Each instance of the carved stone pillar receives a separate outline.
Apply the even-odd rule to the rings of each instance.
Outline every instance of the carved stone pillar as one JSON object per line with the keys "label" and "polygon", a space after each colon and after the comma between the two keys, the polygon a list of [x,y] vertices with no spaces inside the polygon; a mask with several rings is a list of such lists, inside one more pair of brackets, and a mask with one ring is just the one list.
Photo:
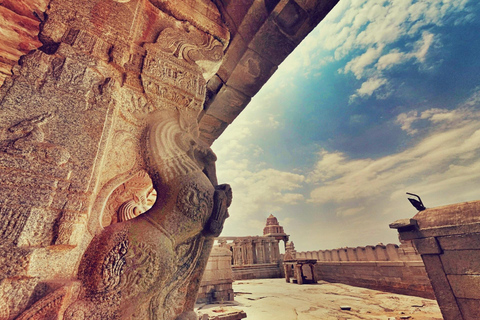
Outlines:
{"label": "carved stone pillar", "polygon": [[309,264],[309,266],[311,270],[312,277],[312,281],[313,283],[317,283],[316,277],[314,264]]}
{"label": "carved stone pillar", "polygon": [[290,283],[290,265],[286,264],[284,264],[283,267],[284,267],[285,279],[287,283]]}
{"label": "carved stone pillar", "polygon": [[260,238],[255,240],[256,244],[257,255],[258,263],[261,264],[266,263],[265,254],[265,243],[263,239]]}
{"label": "carved stone pillar", "polygon": [[295,274],[297,282],[299,285],[303,284],[303,275],[302,264],[296,264],[295,267]]}
{"label": "carved stone pillar", "polygon": [[241,266],[239,265],[243,265],[243,257],[241,241],[239,240],[235,240],[233,246],[233,257],[234,265]]}
{"label": "carved stone pillar", "polygon": [[258,263],[257,248],[257,243],[255,239],[256,238],[252,238],[251,240],[252,248],[252,254],[253,264],[257,264]]}
{"label": "carved stone pillar", "polygon": [[271,263],[271,242],[269,240],[268,238],[264,240],[265,258],[265,263]]}
{"label": "carved stone pillar", "polygon": [[[115,313],[117,319],[173,319],[193,311],[194,296],[211,247],[211,234],[219,233],[229,202],[228,190],[216,184],[213,168],[214,155],[198,138],[198,115],[202,110],[208,77],[216,72],[228,42],[228,34],[212,1],[178,2],[172,8],[170,2],[139,0],[51,0],[40,31],[43,47],[26,55],[0,90],[0,162],[5,172],[0,190],[0,296],[6,292],[12,301],[5,309],[10,318],[26,319],[35,318],[40,311],[68,319],[106,319]],[[148,172],[156,188],[164,189],[150,214],[108,226],[102,214],[112,191],[140,172]],[[65,285],[57,290],[49,286],[49,280],[65,279]],[[167,205],[165,220],[158,219],[159,205]],[[27,303],[33,303],[32,307],[24,312]]]}
{"label": "carved stone pillar", "polygon": [[277,263],[280,259],[279,244],[279,240],[272,239],[271,244],[271,262]]}
{"label": "carved stone pillar", "polygon": [[253,264],[253,250],[252,239],[250,238],[244,239],[242,245],[244,252],[244,263],[247,264]]}

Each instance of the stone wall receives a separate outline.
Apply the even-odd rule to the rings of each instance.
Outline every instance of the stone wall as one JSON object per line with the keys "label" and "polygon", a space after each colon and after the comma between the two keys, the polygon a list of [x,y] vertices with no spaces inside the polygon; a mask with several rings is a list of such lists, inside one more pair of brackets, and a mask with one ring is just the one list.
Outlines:
{"label": "stone wall", "polygon": [[449,320],[473,320],[480,319],[480,205],[480,201],[455,204],[434,208],[430,208],[420,212],[411,219],[400,220],[390,225],[391,228],[398,229],[401,239],[412,240],[422,258],[433,288],[444,319]]}
{"label": "stone wall", "polygon": [[231,260],[232,255],[231,251],[226,248],[218,247],[214,247],[208,260],[197,298],[197,303],[207,303],[229,301],[233,301],[234,297],[232,285],[233,279]]}
{"label": "stone wall", "polygon": [[339,249],[302,252],[296,252],[295,259],[316,259],[315,271],[317,279],[332,282],[338,282],[350,285],[369,288],[384,291],[417,296],[434,299],[435,297],[423,263],[420,256],[409,241],[399,246],[393,244]]}
{"label": "stone wall", "polygon": [[272,278],[281,278],[282,276],[280,265],[278,262],[273,264],[261,264],[245,266],[232,266],[233,273],[234,277],[234,280],[259,279]]}

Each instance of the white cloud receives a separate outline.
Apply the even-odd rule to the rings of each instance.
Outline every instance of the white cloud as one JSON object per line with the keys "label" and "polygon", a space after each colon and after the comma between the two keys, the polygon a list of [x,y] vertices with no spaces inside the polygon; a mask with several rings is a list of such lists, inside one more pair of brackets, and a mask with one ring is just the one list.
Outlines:
{"label": "white cloud", "polygon": [[[358,79],[368,79],[361,84],[370,87],[381,79],[386,78],[384,72],[394,66],[414,60],[422,64],[427,63],[427,58],[433,44],[436,40],[435,35],[424,29],[436,26],[441,26],[447,15],[465,10],[468,0],[456,1],[426,0],[421,1],[403,0],[399,1],[389,0],[341,0],[312,34],[297,49],[309,64],[306,68],[311,68],[310,63],[318,54],[318,46],[331,51],[333,56],[337,60],[348,58],[345,67],[338,71],[345,73],[351,72]],[[360,97],[367,97],[382,86],[378,85],[371,93],[366,87],[360,88],[365,94],[356,93],[351,100]],[[400,46],[399,39],[413,44],[405,47]],[[376,98],[383,98],[381,94]]]}
{"label": "white cloud", "polygon": [[405,131],[410,135],[412,135],[418,132],[418,130],[412,128],[413,123],[418,120],[418,113],[416,110],[412,110],[407,113],[403,113],[397,116],[396,123],[401,125],[401,129]]}
{"label": "white cloud", "polygon": [[363,83],[362,83],[361,87],[357,90],[357,94],[360,96],[371,96],[375,90],[384,85],[388,82],[385,78],[378,78],[374,77],[369,79]]}
{"label": "white cloud", "polygon": [[342,153],[322,151],[318,163],[308,178],[308,182],[315,182],[319,184],[311,193],[309,201],[317,203],[335,202],[339,203],[371,197],[372,194],[394,194],[398,189],[404,192],[406,185],[416,189],[444,190],[474,181],[478,181],[478,175],[472,168],[480,168],[480,111],[472,108],[462,108],[450,111],[441,109],[432,109],[419,113],[406,114],[397,121],[408,132],[412,132],[412,124],[416,121],[429,121],[431,132],[417,144],[411,148],[399,153],[377,159],[365,159],[351,160]]}
{"label": "white cloud", "polygon": [[[401,127],[405,131],[410,135],[418,134],[420,126],[421,128],[426,123],[431,123],[435,125],[435,130],[440,131],[448,129],[454,126],[458,127],[462,125],[467,124],[473,119],[477,117],[477,115],[473,108],[462,107],[453,110],[434,108],[429,109],[420,113],[414,110],[404,113],[398,115],[396,121]],[[471,97],[466,101],[472,101]],[[472,96],[475,96],[479,93],[476,93]],[[466,105],[468,102],[463,105]]]}
{"label": "white cloud", "polygon": [[378,48],[370,48],[363,54],[353,59],[347,63],[343,71],[345,73],[351,72],[354,73],[357,79],[361,79],[363,77],[365,68],[370,65],[377,61],[384,47],[380,47]]}
{"label": "white cloud", "polygon": [[336,215],[342,217],[348,217],[353,216],[359,213],[360,213],[366,209],[365,207],[355,207],[351,208],[347,207],[341,207],[336,210]]}
{"label": "white cloud", "polygon": [[258,221],[260,217],[266,217],[271,213],[277,212],[286,205],[293,205],[305,202],[305,196],[298,191],[303,187],[305,179],[303,175],[277,170],[271,168],[255,171],[253,167],[249,161],[245,160],[237,166],[235,162],[228,162],[220,168],[218,168],[218,176],[231,185],[233,192],[234,200],[229,210],[230,214],[226,227],[231,226],[230,230],[226,230],[226,232],[247,235],[251,234],[244,224],[248,221]]}
{"label": "white cloud", "polygon": [[388,69],[397,64],[404,62],[406,58],[406,54],[398,51],[396,49],[391,51],[387,54],[380,57],[376,65],[377,69],[381,71],[382,70]]}
{"label": "white cloud", "polygon": [[224,234],[233,235],[249,235],[260,232],[265,223],[264,219],[271,213],[277,212],[285,206],[292,205],[305,202],[305,197],[301,192],[306,178],[301,174],[274,169],[271,164],[259,163],[258,159],[264,151],[258,145],[258,132],[273,131],[283,126],[278,115],[278,104],[274,103],[283,87],[279,86],[280,80],[268,84],[272,90],[260,92],[250,103],[248,111],[241,114],[237,118],[234,125],[228,127],[219,139],[214,143],[213,148],[219,160],[217,164],[217,176],[220,183],[228,183],[232,187],[234,200],[229,210],[231,216],[226,222]]}
{"label": "white cloud", "polygon": [[420,40],[416,43],[417,51],[412,54],[417,58],[419,62],[423,62],[425,61],[425,57],[432,43],[433,43],[434,35],[426,31],[425,30],[422,34],[422,39]]}
{"label": "white cloud", "polygon": [[360,88],[356,90],[356,93],[350,96],[350,98],[349,103],[353,102],[356,98],[361,97],[368,97],[372,95],[378,89],[388,83],[387,79],[374,76],[374,77],[370,78],[364,82],[362,84]]}

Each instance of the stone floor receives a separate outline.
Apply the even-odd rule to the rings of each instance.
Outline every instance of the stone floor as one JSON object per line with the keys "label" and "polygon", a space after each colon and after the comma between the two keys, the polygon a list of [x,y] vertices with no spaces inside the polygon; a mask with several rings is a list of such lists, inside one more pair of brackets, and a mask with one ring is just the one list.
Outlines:
{"label": "stone floor", "polygon": [[[442,316],[435,300],[388,293],[335,283],[329,283],[321,281],[315,285],[305,285],[287,284],[284,279],[262,279],[252,280],[236,281],[233,286],[235,293],[235,303],[223,303],[223,307],[229,306],[246,311],[248,320],[308,320],[312,319],[331,320],[363,319],[392,320],[408,319],[413,320],[441,320]],[[198,313],[208,313],[213,314],[221,310],[222,305],[204,305],[199,307]],[[345,306],[350,307],[350,310],[340,310]]]}

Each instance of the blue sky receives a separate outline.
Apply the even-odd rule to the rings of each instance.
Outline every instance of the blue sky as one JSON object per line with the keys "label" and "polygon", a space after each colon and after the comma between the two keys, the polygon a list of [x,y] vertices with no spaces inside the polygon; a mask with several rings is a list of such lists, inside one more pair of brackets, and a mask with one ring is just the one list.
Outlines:
{"label": "blue sky", "polygon": [[236,236],[261,234],[266,219],[271,213],[277,217],[299,250],[333,249],[339,247],[398,242],[396,231],[388,228],[388,224],[398,219],[411,217],[417,212],[408,202],[405,192],[419,193],[427,208],[479,199],[480,175],[480,4],[475,0],[430,0],[414,1],[340,0],[338,5],[280,66],[278,70],[235,121],[212,146],[218,157],[217,174],[220,182],[232,184],[234,200],[222,235]]}

